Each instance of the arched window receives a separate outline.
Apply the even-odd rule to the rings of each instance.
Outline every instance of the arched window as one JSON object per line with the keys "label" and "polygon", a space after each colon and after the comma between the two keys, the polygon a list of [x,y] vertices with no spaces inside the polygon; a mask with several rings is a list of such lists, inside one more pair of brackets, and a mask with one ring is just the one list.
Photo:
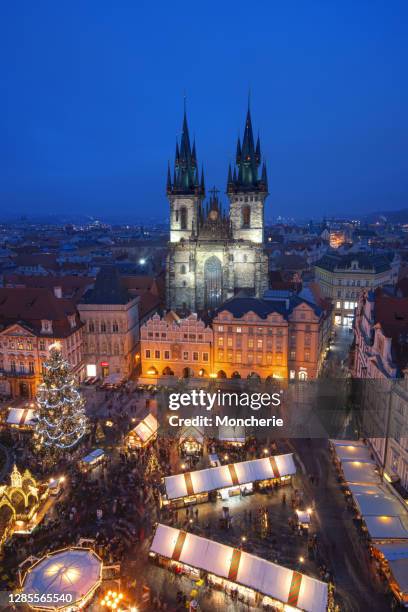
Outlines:
{"label": "arched window", "polygon": [[186,274],[187,270],[186,269],[186,265],[184,264],[182,264],[180,268],[180,273],[182,274]]}
{"label": "arched window", "polygon": [[112,325],[112,332],[114,333],[118,333],[119,329],[118,323],[115,320]]}
{"label": "arched window", "polygon": [[251,209],[249,205],[247,205],[242,208],[242,227],[245,228],[249,228],[251,223]]}
{"label": "arched window", "polygon": [[101,322],[101,332],[104,333],[106,332],[106,324],[105,322]]}
{"label": "arched window", "polygon": [[187,229],[187,211],[186,207],[182,206],[180,210],[180,228],[183,230]]}

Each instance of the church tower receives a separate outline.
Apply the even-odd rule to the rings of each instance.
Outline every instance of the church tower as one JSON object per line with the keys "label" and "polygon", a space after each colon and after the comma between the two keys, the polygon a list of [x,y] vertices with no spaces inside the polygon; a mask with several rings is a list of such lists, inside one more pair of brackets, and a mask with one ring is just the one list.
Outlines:
{"label": "church tower", "polygon": [[265,162],[262,166],[261,177],[258,179],[258,173],[261,162],[261,153],[259,136],[255,147],[254,142],[250,110],[248,106],[248,108],[242,145],[238,136],[236,155],[236,163],[233,170],[229,166],[227,185],[227,192],[230,202],[230,214],[233,236],[235,240],[244,240],[260,244],[264,242],[264,203],[268,193],[267,176]]}
{"label": "church tower", "polygon": [[204,177],[202,172],[200,181],[196,153],[195,141],[191,150],[186,113],[185,108],[180,145],[176,141],[176,147],[174,171],[172,181],[170,166],[168,167],[167,184],[167,194],[170,204],[170,242],[175,243],[195,237],[197,233],[201,213],[202,201],[205,196]]}

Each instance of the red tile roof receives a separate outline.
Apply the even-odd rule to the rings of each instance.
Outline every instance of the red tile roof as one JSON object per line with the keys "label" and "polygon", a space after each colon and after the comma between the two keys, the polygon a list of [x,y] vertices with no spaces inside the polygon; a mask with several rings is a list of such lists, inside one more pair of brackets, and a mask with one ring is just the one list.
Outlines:
{"label": "red tile roof", "polygon": [[[47,336],[41,332],[42,325],[41,320],[47,320],[52,321],[53,332],[47,335],[57,338],[67,337],[82,325],[74,301],[63,298],[57,298],[51,290],[38,288],[0,288],[0,331],[13,324],[19,323],[33,331],[36,335]],[[75,315],[76,327],[72,329],[67,315]]]}

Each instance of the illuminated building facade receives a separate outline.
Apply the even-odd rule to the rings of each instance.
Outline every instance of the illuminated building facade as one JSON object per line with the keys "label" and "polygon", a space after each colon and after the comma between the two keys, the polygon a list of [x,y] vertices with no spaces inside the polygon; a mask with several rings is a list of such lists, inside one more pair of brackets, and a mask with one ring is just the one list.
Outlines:
{"label": "illuminated building facade", "polygon": [[142,375],[153,377],[168,376],[185,377],[209,377],[213,369],[212,362],[213,331],[193,314],[184,319],[180,319],[174,312],[169,312],[162,319],[157,313],[141,327],[141,341]]}
{"label": "illuminated building facade", "polygon": [[47,358],[49,346],[57,341],[60,343],[63,356],[72,366],[74,375],[78,381],[84,377],[83,350],[83,325],[80,320],[75,304],[70,300],[56,296],[54,292],[47,289],[23,288],[2,288],[0,292],[0,395],[14,398],[19,397],[31,399],[35,397],[37,388],[42,381],[42,364]]}
{"label": "illuminated building facade", "polygon": [[230,203],[229,217],[223,212],[215,188],[208,204],[204,206],[205,190],[203,172],[199,178],[195,141],[191,148],[186,115],[184,117],[180,146],[176,145],[175,167],[173,178],[168,168],[167,193],[170,204],[170,238],[166,269],[166,287],[167,305],[168,309],[198,312],[213,310],[243,288],[253,296],[261,296],[267,287],[268,260],[263,246],[264,234],[264,205],[268,192],[266,168],[264,163],[258,177],[261,160],[260,142],[254,143],[250,113],[248,109],[242,146],[238,138],[236,157],[236,167],[228,169],[227,192]]}

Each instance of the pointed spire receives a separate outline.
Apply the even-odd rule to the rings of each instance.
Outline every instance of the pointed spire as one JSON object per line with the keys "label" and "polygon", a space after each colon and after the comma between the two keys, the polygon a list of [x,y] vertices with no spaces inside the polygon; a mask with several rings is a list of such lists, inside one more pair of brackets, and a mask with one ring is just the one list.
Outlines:
{"label": "pointed spire", "polygon": [[259,134],[258,134],[255,153],[255,154],[256,161],[259,165],[261,157],[260,140]]}
{"label": "pointed spire", "polygon": [[241,147],[239,135],[237,141],[236,158],[236,162],[238,165],[241,161]]}
{"label": "pointed spire", "polygon": [[244,137],[242,145],[242,149],[241,154],[244,161],[249,161],[253,159],[254,155],[254,142],[250,109],[248,108],[245,126]]}
{"label": "pointed spire", "polygon": [[266,165],[264,161],[262,168],[261,182],[264,184],[266,191],[268,191],[268,183]]}
{"label": "pointed spire", "polygon": [[236,166],[235,168],[234,166],[233,175],[233,182],[235,183],[237,180]]}
{"label": "pointed spire", "polygon": [[192,158],[193,165],[196,165],[196,149],[195,138],[194,138],[192,150],[191,156]]}
{"label": "pointed spire", "polygon": [[175,161],[175,165],[178,166],[179,164],[179,159],[180,155],[179,150],[178,140],[176,138],[176,144]]}
{"label": "pointed spire", "polygon": [[205,194],[205,184],[204,173],[204,169],[202,165],[201,178],[201,191],[203,198]]}
{"label": "pointed spire", "polygon": [[232,177],[231,164],[229,164],[228,170],[228,174],[227,183],[228,185],[232,183]]}
{"label": "pointed spire", "polygon": [[168,162],[167,180],[167,186],[166,184],[167,193],[170,193],[172,189],[171,176],[170,166],[170,162]]}

